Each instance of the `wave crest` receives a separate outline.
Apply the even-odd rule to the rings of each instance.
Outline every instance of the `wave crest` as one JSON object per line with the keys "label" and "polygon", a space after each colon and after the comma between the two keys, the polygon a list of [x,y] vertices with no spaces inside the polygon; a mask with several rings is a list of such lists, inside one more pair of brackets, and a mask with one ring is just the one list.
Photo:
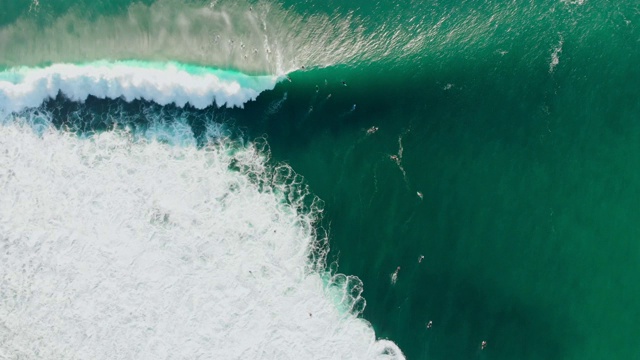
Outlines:
{"label": "wave crest", "polygon": [[38,107],[45,100],[56,97],[59,92],[74,101],[83,102],[89,96],[113,99],[122,98],[128,101],[142,99],[165,105],[173,103],[181,107],[188,104],[199,109],[205,108],[215,103],[217,106],[242,107],[247,102],[254,99],[264,90],[272,89],[278,80],[277,76],[251,76],[238,73],[193,66],[187,66],[175,63],[107,62],[96,62],[84,65],[57,64],[42,68],[17,68],[0,72],[0,109],[9,112],[16,112],[29,108]]}

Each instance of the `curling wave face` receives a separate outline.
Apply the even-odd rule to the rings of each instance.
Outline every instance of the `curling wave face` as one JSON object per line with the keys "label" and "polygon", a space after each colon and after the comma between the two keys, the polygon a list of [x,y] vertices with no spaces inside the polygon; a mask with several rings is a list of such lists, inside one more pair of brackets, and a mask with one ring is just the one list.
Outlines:
{"label": "curling wave face", "polygon": [[16,112],[32,107],[36,107],[49,98],[55,98],[60,91],[69,99],[82,102],[90,95],[100,98],[122,98],[127,101],[143,99],[162,105],[173,103],[180,107],[189,104],[200,110],[215,103],[219,106],[242,107],[246,102],[254,99],[263,91],[274,87],[278,78],[274,76],[251,76],[240,73],[172,63],[118,62],[113,63],[101,61],[83,65],[65,64],[57,64],[42,68],[15,68],[0,72],[0,109],[10,112]]}

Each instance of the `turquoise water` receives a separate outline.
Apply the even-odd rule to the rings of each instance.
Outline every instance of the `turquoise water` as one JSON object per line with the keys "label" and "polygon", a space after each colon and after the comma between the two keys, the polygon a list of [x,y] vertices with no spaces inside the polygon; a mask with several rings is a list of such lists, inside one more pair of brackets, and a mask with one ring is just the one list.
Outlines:
{"label": "turquoise water", "polygon": [[[10,1],[0,15],[0,67],[41,66],[59,62],[83,63],[101,60],[169,61],[248,73],[290,76],[239,109],[213,107],[194,112],[186,122],[197,139],[205,130],[207,122],[223,122],[247,141],[265,137],[274,163],[287,162],[325,204],[320,227],[328,231],[330,268],[361,279],[366,306],[360,316],[372,323],[376,336],[394,341],[409,359],[630,359],[639,357],[640,281],[640,172],[640,69],[640,12],[635,2],[551,1],[523,4],[487,1],[403,2],[309,2],[202,3],[157,2],[152,4],[40,2],[38,6]],[[58,129],[74,123],[77,130],[102,131],[114,125],[106,116],[118,107],[134,118],[142,108],[171,113],[175,107],[154,107],[143,101],[102,100],[91,98],[83,105],[67,101],[61,96],[45,105]],[[81,117],[80,125],[69,116],[80,110],[94,115]],[[221,27],[214,19],[226,13],[230,25]],[[183,13],[183,24],[164,15]],[[198,8],[221,12],[207,17]],[[93,22],[106,32],[88,31]],[[391,276],[400,267],[394,284]]]}

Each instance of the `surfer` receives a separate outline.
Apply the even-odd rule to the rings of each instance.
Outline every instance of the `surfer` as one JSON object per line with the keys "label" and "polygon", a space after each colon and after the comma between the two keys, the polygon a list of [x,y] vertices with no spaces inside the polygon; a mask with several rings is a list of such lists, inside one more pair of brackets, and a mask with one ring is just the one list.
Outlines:
{"label": "surfer", "polygon": [[417,195],[421,201],[422,199],[423,201],[423,194],[419,191],[417,191]]}
{"label": "surfer", "polygon": [[373,134],[378,131],[378,127],[374,126],[370,127],[367,131],[368,136],[369,135]]}

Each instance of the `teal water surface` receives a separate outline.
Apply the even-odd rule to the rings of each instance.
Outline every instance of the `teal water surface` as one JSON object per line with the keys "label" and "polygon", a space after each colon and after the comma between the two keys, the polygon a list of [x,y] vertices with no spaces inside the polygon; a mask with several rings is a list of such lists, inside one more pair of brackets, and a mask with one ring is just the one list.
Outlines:
{"label": "teal water surface", "polygon": [[[640,281],[640,68],[640,10],[634,2],[599,3],[586,0],[509,4],[491,1],[399,2],[389,1],[352,3],[304,1],[278,4],[271,21],[283,20],[272,36],[283,36],[279,45],[305,24],[322,27],[304,32],[308,38],[295,37],[295,47],[281,46],[285,65],[277,67],[268,55],[247,64],[240,55],[208,58],[209,52],[228,50],[214,46],[175,58],[141,49],[140,60],[177,61],[262,73],[307,65],[242,109],[209,109],[232,121],[250,140],[265,135],[276,161],[289,162],[326,204],[321,226],[329,231],[330,258],[341,273],[356,275],[362,280],[367,305],[362,316],[371,322],[378,336],[395,341],[409,359],[632,359],[640,357]],[[37,35],[65,14],[80,14],[122,16],[132,4],[75,5],[41,1],[37,10],[10,0],[0,15],[0,47],[21,53],[29,52],[15,38],[12,25],[33,18]],[[38,65],[52,61],[84,62],[95,59],[90,50],[69,55],[63,50],[75,42],[72,28],[61,43],[36,53],[24,65]],[[8,52],[0,56],[0,67],[15,66],[22,58]],[[222,32],[209,33],[204,22],[194,31],[214,38]],[[355,56],[348,52],[356,35],[362,47]],[[136,51],[126,50],[113,58],[133,58]],[[109,106],[87,103],[98,111],[109,111]],[[251,2],[253,13],[266,3]],[[210,3],[189,2],[189,6],[206,6]],[[301,22],[283,22],[296,16]],[[399,266],[395,283],[391,276]],[[192,123],[195,133],[201,124]]]}
{"label": "teal water surface", "polygon": [[[640,260],[638,195],[640,186],[638,71],[633,64],[639,60],[637,14],[584,4],[584,8],[556,5],[554,15],[546,15],[542,7],[531,9],[546,22],[533,25],[525,13],[509,15],[536,28],[519,30],[517,35],[496,31],[491,39],[477,37],[478,46],[451,44],[446,52],[425,55],[417,62],[391,67],[373,66],[362,69],[329,69],[295,77],[292,85],[285,84],[291,100],[281,116],[268,119],[264,125],[276,154],[305,176],[316,193],[327,202],[326,226],[331,230],[332,250],[343,272],[357,275],[363,280],[368,304],[364,313],[381,335],[395,340],[410,359],[571,359],[636,358],[640,353],[637,343],[640,287],[637,281]],[[330,110],[319,105],[328,93],[332,93]],[[395,286],[389,280],[397,267],[401,266]],[[366,130],[375,125],[380,130],[368,136]],[[314,84],[321,85],[318,97],[313,92]],[[400,145],[403,151],[400,164],[392,155],[399,157]],[[324,77],[333,80],[323,89]],[[338,80],[346,79],[348,87],[342,87]],[[349,114],[352,102],[358,107]]]}

